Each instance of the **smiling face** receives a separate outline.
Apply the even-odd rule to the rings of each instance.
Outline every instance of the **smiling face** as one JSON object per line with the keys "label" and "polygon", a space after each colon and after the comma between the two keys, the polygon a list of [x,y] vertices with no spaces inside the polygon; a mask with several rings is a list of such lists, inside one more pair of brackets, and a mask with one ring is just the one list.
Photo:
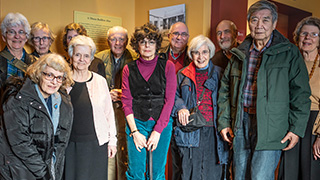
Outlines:
{"label": "smiling face", "polygon": [[276,26],[277,21],[276,20],[273,24],[272,19],[271,11],[267,9],[264,9],[253,13],[251,17],[250,16],[249,26],[252,38],[253,38],[255,42],[263,43],[265,45],[268,41],[270,38],[272,33]]}
{"label": "smiling face", "polygon": [[24,46],[27,41],[27,39],[25,31],[23,26],[22,25],[18,25],[18,26],[7,28],[7,32],[6,35],[2,35],[2,38],[5,43],[6,41],[7,47],[8,45],[9,50],[19,51],[20,50],[21,52]]}
{"label": "smiling face", "polygon": [[174,24],[172,28],[171,27],[171,31],[168,35],[169,40],[170,44],[171,47],[174,53],[178,53],[183,51],[187,45],[189,37],[188,30],[187,26],[183,23],[179,23]]}
{"label": "smiling face", "polygon": [[200,69],[206,67],[208,65],[210,58],[210,51],[207,45],[203,45],[197,50],[199,51],[194,51],[193,50],[192,55],[193,63],[194,61],[196,67]]}
{"label": "smiling face", "polygon": [[217,40],[221,49],[225,50],[229,50],[234,43],[235,45],[236,36],[235,32],[233,32],[231,25],[229,21],[223,21],[216,27]]}
{"label": "smiling face", "polygon": [[[55,78],[52,80],[50,80],[46,79],[44,74],[42,72],[42,75],[39,82],[39,87],[40,91],[44,98],[48,98],[51,95],[58,91],[62,84],[62,82],[57,82],[57,79]],[[61,76],[65,75],[64,74],[63,72],[57,71],[52,68],[47,66],[43,72],[44,72],[47,74],[51,74],[56,77]]]}
{"label": "smiling face", "polygon": [[33,33],[34,36],[33,41],[34,47],[36,51],[40,56],[48,53],[52,42],[51,43],[49,32],[49,30],[45,29],[39,29]]}
{"label": "smiling face", "polygon": [[[306,52],[310,52],[317,51],[319,46],[319,34],[320,32],[319,28],[313,25],[304,25],[301,29],[299,37],[299,41],[298,46],[299,44],[299,49]],[[318,34],[318,36],[314,37],[311,37],[310,34]],[[301,35],[303,34],[308,34],[306,35]]]}
{"label": "smiling face", "polygon": [[78,45],[74,47],[73,54],[71,60],[72,60],[72,64],[75,70],[78,71],[88,71],[88,69],[91,63],[91,50],[89,46]]}
{"label": "smiling face", "polygon": [[115,57],[116,58],[120,58],[124,52],[126,48],[127,42],[126,32],[124,30],[120,29],[116,29],[115,31],[111,31],[109,32],[110,34],[108,38],[108,41],[111,51]]}

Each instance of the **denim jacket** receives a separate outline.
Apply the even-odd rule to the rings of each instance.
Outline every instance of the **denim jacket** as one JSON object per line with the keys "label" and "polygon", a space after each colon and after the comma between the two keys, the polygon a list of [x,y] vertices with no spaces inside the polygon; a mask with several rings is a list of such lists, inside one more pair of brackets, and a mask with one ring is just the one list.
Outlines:
{"label": "denim jacket", "polygon": [[[177,114],[179,110],[184,109],[190,109],[196,106],[197,96],[196,92],[195,75],[196,69],[195,64],[191,61],[190,65],[180,70],[177,75],[177,80],[178,84],[175,99],[175,103],[172,112],[171,116],[177,118]],[[218,110],[217,105],[218,92],[220,84],[220,81],[222,70],[220,67],[216,66],[209,60],[209,70],[208,74],[212,74],[205,82],[204,85],[206,88],[212,91],[213,114],[214,116],[214,126],[217,127],[216,123]],[[220,134],[216,130],[217,144],[217,150],[219,158],[219,162],[222,164],[226,164],[228,160],[229,149],[228,145],[222,138]],[[210,71],[214,71],[213,73]]]}

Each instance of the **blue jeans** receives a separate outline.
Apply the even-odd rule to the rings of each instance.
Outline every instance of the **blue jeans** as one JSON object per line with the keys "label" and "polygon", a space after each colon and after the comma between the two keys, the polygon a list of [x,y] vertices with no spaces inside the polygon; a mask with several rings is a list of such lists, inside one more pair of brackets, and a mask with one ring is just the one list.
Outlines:
{"label": "blue jeans", "polygon": [[[149,151],[145,148],[141,149],[141,152],[137,151],[132,137],[129,136],[130,132],[130,129],[127,124],[126,131],[127,137],[128,159],[128,168],[126,174],[127,180],[140,180],[149,179],[149,165]],[[164,128],[162,132],[156,150],[152,151],[153,163],[153,180],[165,180],[165,167],[167,159],[167,155],[172,133],[172,124],[173,120],[171,117],[166,128]],[[135,119],[136,126],[140,133],[144,135],[148,139],[152,132],[156,122],[152,120],[147,121],[143,121]],[[144,176],[146,172],[146,177]]]}
{"label": "blue jeans", "polygon": [[255,150],[256,140],[256,124],[256,115],[249,115],[248,113],[244,112],[242,128],[239,128],[236,133],[233,143],[234,156],[233,159],[234,176],[235,180],[274,180],[274,173],[281,156],[281,150]]}

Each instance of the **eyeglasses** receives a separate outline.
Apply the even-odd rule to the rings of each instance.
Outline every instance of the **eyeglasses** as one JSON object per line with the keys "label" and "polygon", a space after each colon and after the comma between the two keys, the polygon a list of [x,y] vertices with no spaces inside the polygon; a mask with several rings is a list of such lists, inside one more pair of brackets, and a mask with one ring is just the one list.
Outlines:
{"label": "eyeglasses", "polygon": [[108,40],[113,43],[114,43],[118,41],[119,43],[123,43],[127,40],[123,38],[112,38]]}
{"label": "eyeglasses", "polygon": [[176,38],[176,37],[181,36],[182,38],[186,38],[190,35],[188,33],[184,32],[180,33],[178,32],[174,32],[170,34],[174,35],[172,36]]}
{"label": "eyeglasses", "polygon": [[42,42],[46,42],[52,38],[45,36],[43,37],[33,37],[33,41],[36,42],[40,42],[42,40],[44,41]]}
{"label": "eyeglasses", "polygon": [[25,37],[26,37],[26,32],[22,30],[21,30],[17,32],[11,29],[12,30],[8,30],[6,33],[8,36],[13,37],[18,34],[20,35],[18,36]]}
{"label": "eyeglasses", "polygon": [[45,79],[51,81],[53,81],[55,78],[57,82],[60,83],[61,83],[67,79],[63,76],[55,76],[54,74],[50,73],[42,72],[44,76]]}
{"label": "eyeglasses", "polygon": [[311,32],[312,33],[306,32],[300,32],[300,34],[298,34],[302,37],[305,37],[309,35],[309,37],[314,38],[318,37],[319,35],[319,33]]}
{"label": "eyeglasses", "polygon": [[196,51],[192,51],[192,54],[196,56],[200,56],[198,55],[202,54],[200,55],[205,56],[209,54],[209,50],[203,50],[202,52]]}
{"label": "eyeglasses", "polygon": [[148,46],[152,46],[156,44],[157,43],[153,40],[148,41],[142,40],[138,42],[140,43],[139,44],[140,46],[144,46],[148,44],[150,45]]}

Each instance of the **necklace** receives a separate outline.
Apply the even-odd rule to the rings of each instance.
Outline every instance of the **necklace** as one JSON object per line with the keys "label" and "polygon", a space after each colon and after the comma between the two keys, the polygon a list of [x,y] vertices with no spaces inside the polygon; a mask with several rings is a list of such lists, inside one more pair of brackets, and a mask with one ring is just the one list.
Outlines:
{"label": "necklace", "polygon": [[[309,79],[311,79],[314,73],[318,59],[319,54],[317,54],[316,59],[315,57],[314,63],[311,70],[309,75]],[[319,66],[320,68],[320,63]]]}

